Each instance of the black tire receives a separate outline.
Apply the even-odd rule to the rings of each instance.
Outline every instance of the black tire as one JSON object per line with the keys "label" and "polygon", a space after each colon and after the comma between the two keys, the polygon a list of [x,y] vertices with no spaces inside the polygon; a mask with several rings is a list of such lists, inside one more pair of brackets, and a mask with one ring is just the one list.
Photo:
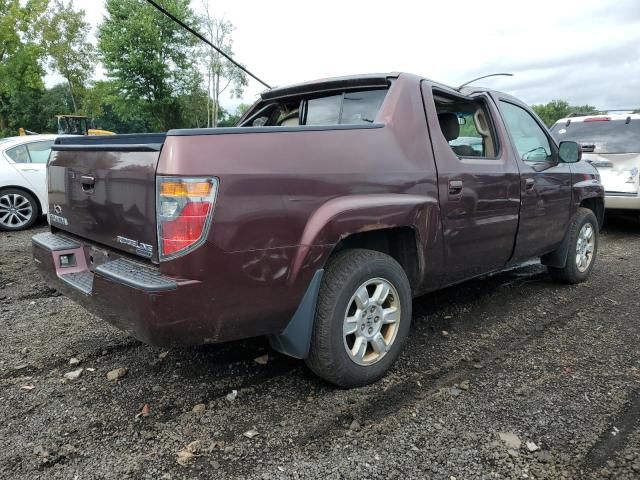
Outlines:
{"label": "black tire", "polygon": [[[567,258],[565,266],[561,268],[552,267],[548,267],[548,271],[555,282],[567,284],[577,284],[585,281],[590,275],[596,261],[599,243],[599,231],[597,218],[592,210],[586,208],[580,207],[572,218],[568,233],[568,240],[569,244]],[[579,268],[577,260],[578,237],[581,231],[586,224],[591,224],[594,240],[592,256],[588,265],[583,271]]]}
{"label": "black tire", "polygon": [[0,202],[2,201],[2,197],[7,196],[18,195],[25,199],[28,202],[31,213],[30,217],[24,224],[12,226],[11,224],[3,223],[0,217],[0,231],[17,231],[30,228],[37,220],[40,214],[39,204],[32,194],[24,190],[12,188],[6,188],[4,189],[0,189]]}
{"label": "black tire", "polygon": [[[306,361],[310,369],[320,377],[340,387],[349,388],[373,383],[383,377],[398,357],[409,332],[411,319],[412,297],[411,288],[405,271],[392,257],[376,251],[360,249],[352,249],[337,253],[328,263],[320,288],[312,337],[310,353]],[[399,324],[396,328],[394,339],[390,341],[387,351],[375,363],[368,365],[359,365],[347,354],[346,341],[343,335],[343,323],[353,295],[366,281],[385,280],[396,290],[400,307]],[[396,301],[391,294],[391,301]]]}

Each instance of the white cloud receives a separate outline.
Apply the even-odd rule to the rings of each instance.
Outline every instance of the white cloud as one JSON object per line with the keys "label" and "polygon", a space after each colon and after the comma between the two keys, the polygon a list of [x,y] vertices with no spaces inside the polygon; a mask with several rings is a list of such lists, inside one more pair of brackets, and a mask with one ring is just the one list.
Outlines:
{"label": "white cloud", "polygon": [[[215,12],[233,22],[236,28],[234,39],[235,57],[272,85],[281,85],[330,76],[369,72],[404,71],[420,74],[441,82],[456,85],[476,76],[499,71],[513,72],[516,77],[490,79],[481,83],[509,92],[533,104],[562,98],[577,104],[589,103],[600,108],[640,107],[640,3],[636,0],[619,0],[615,3],[605,0],[539,0],[535,2],[459,0],[455,2],[379,1],[342,1],[304,2],[297,0],[266,2],[211,0]],[[101,1],[84,1],[77,4],[86,10],[92,24],[96,26],[105,11]],[[253,81],[244,96],[250,102],[263,88]],[[194,0],[193,5],[198,7],[202,0]],[[239,103],[227,100],[229,106]]]}

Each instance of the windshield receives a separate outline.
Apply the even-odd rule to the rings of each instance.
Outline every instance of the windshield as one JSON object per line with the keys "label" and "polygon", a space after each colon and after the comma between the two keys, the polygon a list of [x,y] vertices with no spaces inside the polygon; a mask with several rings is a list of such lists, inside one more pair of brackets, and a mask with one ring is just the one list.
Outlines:
{"label": "windshield", "polygon": [[556,123],[551,129],[552,134],[558,142],[566,140],[575,141],[584,145],[594,145],[594,152],[606,154],[629,153],[640,153],[640,120],[634,119],[628,123],[624,120],[599,121],[583,122],[572,122],[567,125],[564,123]]}

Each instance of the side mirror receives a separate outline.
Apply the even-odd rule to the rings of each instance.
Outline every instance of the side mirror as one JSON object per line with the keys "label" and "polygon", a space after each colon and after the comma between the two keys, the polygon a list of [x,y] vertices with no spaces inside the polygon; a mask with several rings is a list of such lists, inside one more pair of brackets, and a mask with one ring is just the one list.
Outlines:
{"label": "side mirror", "polygon": [[571,141],[562,141],[559,145],[559,157],[561,162],[566,163],[575,163],[579,162],[582,158],[582,149],[581,145],[575,142]]}

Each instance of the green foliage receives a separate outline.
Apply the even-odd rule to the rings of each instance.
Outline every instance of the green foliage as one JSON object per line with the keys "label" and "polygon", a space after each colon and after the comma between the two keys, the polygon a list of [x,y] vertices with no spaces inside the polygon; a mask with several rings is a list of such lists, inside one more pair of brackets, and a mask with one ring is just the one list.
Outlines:
{"label": "green foliage", "polygon": [[[107,73],[119,94],[113,105],[115,113],[125,122],[141,122],[144,130],[164,130],[184,123],[182,116],[185,102],[196,94],[201,79],[193,63],[194,38],[173,21],[160,13],[143,0],[106,0],[107,17],[99,27],[98,46]],[[194,24],[194,15],[189,5],[189,0],[164,0],[163,7],[187,24]]]}
{"label": "green foliage", "polygon": [[240,103],[233,114],[229,114],[221,108],[220,112],[221,114],[218,123],[218,127],[231,127],[236,126],[238,122],[242,116],[250,107],[250,105],[244,103]]}
{"label": "green foliage", "polygon": [[85,14],[84,10],[75,11],[73,7],[73,0],[66,4],[61,0],[55,0],[43,36],[49,58],[49,64],[51,68],[59,72],[67,81],[74,114],[79,110],[76,99],[77,90],[83,90],[87,80],[93,72],[93,62],[95,53],[95,49],[87,38],[90,31],[90,25],[84,20]]}
{"label": "green foliage", "polygon": [[17,129],[20,122],[29,116],[28,106],[24,103],[30,96],[39,94],[44,88],[42,78],[44,72],[41,62],[45,53],[40,36],[45,20],[45,14],[48,0],[29,0],[25,2],[18,0],[0,0],[0,35],[0,135]]}
{"label": "green foliage", "polygon": [[554,100],[546,104],[532,105],[532,108],[548,127],[550,127],[559,119],[567,117],[573,113],[596,114],[598,109],[590,105],[576,106],[572,106],[567,102],[563,100]]}
{"label": "green foliage", "polygon": [[[207,126],[226,126],[218,123],[226,116],[220,104],[220,97],[226,90],[231,96],[239,99],[248,83],[248,79],[246,73],[224,57],[218,51],[203,45],[200,49],[200,56],[204,59],[203,64],[207,81],[207,89],[209,93],[207,100]],[[208,39],[227,55],[233,57],[233,45],[232,34],[235,28],[231,22],[223,18],[217,18],[212,15],[209,0],[203,0],[203,5],[205,12],[199,19],[201,30]]]}

